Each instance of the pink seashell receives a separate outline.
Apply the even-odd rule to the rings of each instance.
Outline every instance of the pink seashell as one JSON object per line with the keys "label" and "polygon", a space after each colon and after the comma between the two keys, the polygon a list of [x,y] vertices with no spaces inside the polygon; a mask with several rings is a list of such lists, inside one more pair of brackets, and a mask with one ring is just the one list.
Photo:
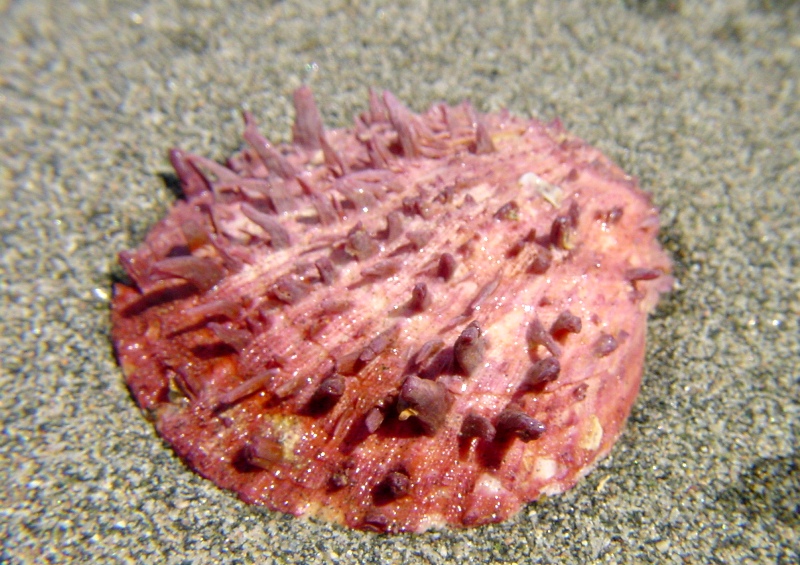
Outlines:
{"label": "pink seashell", "polygon": [[452,107],[440,104],[417,116],[390,94],[370,92],[369,107],[351,130],[325,132],[310,89],[303,87],[295,95],[294,144],[272,145],[246,114],[245,149],[228,159],[229,167],[174,149],[169,155],[186,194],[137,249],[119,254],[132,282],[114,287],[113,338],[124,375],[137,403],[154,417],[159,432],[191,468],[250,502],[297,515],[313,515],[355,528],[394,532],[449,526],[471,526],[508,519],[531,499],[568,490],[608,453],[622,430],[642,378],[647,313],[671,284],[669,260],[657,243],[658,212],[632,179],[596,150],[554,124],[478,112],[467,103]]}

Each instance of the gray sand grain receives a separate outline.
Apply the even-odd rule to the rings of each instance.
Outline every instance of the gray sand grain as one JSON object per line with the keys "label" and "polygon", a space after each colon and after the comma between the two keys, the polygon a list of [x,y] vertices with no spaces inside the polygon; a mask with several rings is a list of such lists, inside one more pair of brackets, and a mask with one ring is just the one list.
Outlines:
{"label": "gray sand grain", "polygon": [[[798,419],[800,331],[800,4],[787,0],[682,1],[669,0],[498,2],[257,2],[197,0],[153,2],[60,2],[0,0],[0,368],[0,514],[0,562],[17,563],[714,563],[796,563],[800,558]],[[313,86],[328,126],[343,126],[365,105],[367,85],[390,89],[418,111],[440,98],[454,103],[468,97],[483,112],[506,107],[515,113],[549,119],[559,116],[567,129],[598,146],[640,180],[663,211],[663,242],[674,255],[680,287],[662,303],[652,321],[644,386],[625,435],[607,460],[578,487],[562,496],[533,503],[509,523],[471,530],[385,537],[294,519],[246,505],[187,470],[158,438],[127,393],[109,342],[108,298],[118,250],[136,245],[175,199],[159,175],[170,172],[165,151],[175,145],[220,159],[240,144],[240,108],[250,108],[276,141],[289,137],[291,91],[306,80]]]}

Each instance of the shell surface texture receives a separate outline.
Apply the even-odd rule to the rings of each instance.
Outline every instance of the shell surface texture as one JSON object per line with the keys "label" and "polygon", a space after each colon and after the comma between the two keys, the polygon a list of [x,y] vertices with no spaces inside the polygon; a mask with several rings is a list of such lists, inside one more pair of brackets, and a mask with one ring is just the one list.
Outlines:
{"label": "shell surface texture", "polygon": [[181,458],[194,470],[249,502],[300,516],[312,516],[360,529],[395,532],[478,525],[508,519],[531,499],[568,490],[607,453],[621,432],[639,388],[644,364],[646,317],[672,283],[670,260],[657,244],[658,212],[637,183],[597,150],[565,132],[558,121],[548,124],[501,113],[481,115],[467,102],[453,107],[438,103],[422,114],[413,113],[391,94],[370,92],[369,105],[349,129],[325,130],[310,90],[304,85],[293,94],[296,111],[292,144],[274,145],[259,133],[252,115],[245,114],[244,147],[223,164],[175,149],[169,154],[184,195],[137,249],[119,253],[129,280],[114,285],[112,335],[119,362],[133,396]]}

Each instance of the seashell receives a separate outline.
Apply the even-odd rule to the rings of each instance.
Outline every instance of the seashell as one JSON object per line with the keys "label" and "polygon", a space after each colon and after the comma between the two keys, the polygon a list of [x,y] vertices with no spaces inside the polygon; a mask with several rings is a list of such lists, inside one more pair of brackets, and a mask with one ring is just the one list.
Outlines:
{"label": "seashell", "polygon": [[469,105],[435,105],[422,115],[413,113],[389,93],[370,92],[369,107],[352,129],[326,131],[309,88],[295,92],[294,143],[274,145],[258,131],[253,115],[245,115],[245,147],[223,165],[174,149],[169,154],[185,195],[136,249],[119,253],[130,280],[114,287],[112,336],[121,368],[135,400],[151,415],[160,434],[191,468],[249,502],[297,515],[311,515],[355,528],[393,532],[476,525],[508,519],[530,500],[569,489],[609,452],[622,430],[641,383],[647,315],[672,283],[670,261],[657,243],[658,212],[636,182],[596,150],[559,127],[502,113],[481,115]]}

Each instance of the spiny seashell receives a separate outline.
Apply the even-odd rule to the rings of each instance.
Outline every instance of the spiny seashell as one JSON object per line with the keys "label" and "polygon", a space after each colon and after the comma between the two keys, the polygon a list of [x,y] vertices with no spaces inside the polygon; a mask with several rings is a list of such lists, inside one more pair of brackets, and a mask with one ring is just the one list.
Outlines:
{"label": "spiny seashell", "polygon": [[669,260],[657,245],[658,213],[636,183],[601,154],[554,123],[476,112],[468,102],[454,107],[440,104],[417,116],[390,94],[370,93],[369,106],[351,129],[325,131],[309,88],[297,90],[293,144],[274,146],[258,132],[252,116],[245,114],[245,147],[224,165],[175,149],[169,154],[185,195],[136,250],[119,253],[130,282],[116,285],[113,303],[113,337],[121,366],[135,399],[154,419],[159,432],[193,469],[248,501],[291,514],[316,516],[357,528],[385,531],[420,531],[445,525],[468,526],[507,519],[529,500],[568,489],[610,450],[620,433],[639,388],[644,353],[646,316],[671,283]]}

